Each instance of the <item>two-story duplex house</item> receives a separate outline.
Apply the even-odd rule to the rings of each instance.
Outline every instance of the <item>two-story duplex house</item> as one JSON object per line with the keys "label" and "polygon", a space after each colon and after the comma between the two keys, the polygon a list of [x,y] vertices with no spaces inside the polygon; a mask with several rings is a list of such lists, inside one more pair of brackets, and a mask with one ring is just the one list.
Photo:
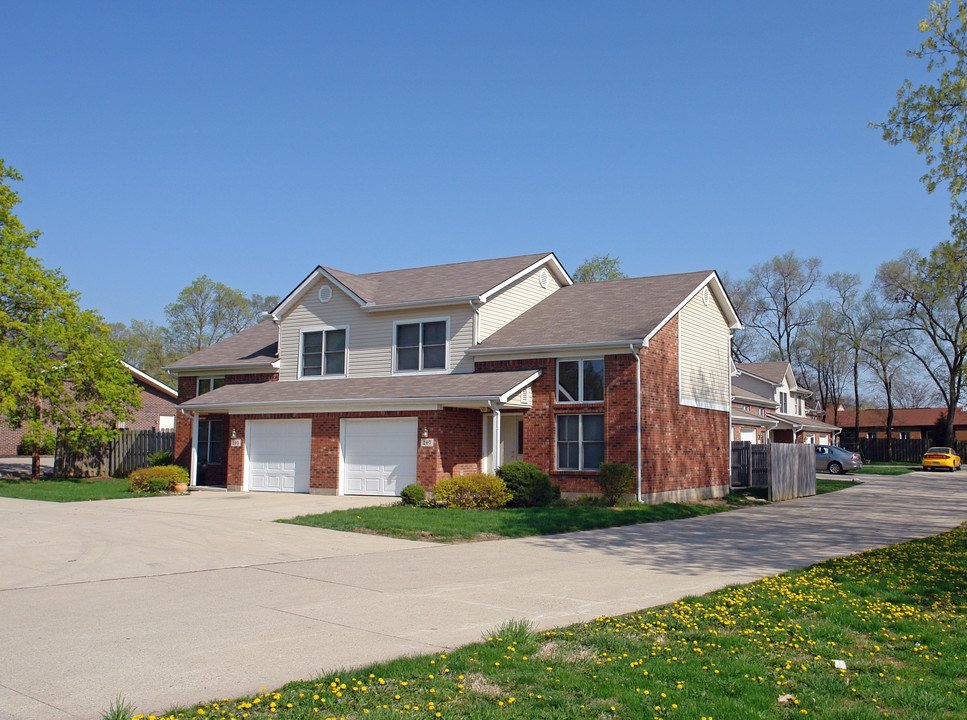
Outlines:
{"label": "two-story duplex house", "polygon": [[714,271],[575,284],[553,254],[540,254],[363,274],[318,266],[274,309],[271,319],[174,363],[168,370],[178,375],[182,413],[177,422],[176,457],[191,468],[193,483],[225,484],[229,489],[391,495],[415,481],[430,489],[442,477],[492,470],[518,458],[539,465],[567,493],[593,492],[600,462],[624,462],[636,468],[639,496],[646,500],[723,495],[729,484],[730,334],[740,323]]}
{"label": "two-story duplex house", "polygon": [[810,390],[800,387],[788,361],[735,364],[736,374],[733,378],[733,439],[765,442],[830,444],[840,431],[839,427],[824,422],[812,416],[808,403],[812,394]]}

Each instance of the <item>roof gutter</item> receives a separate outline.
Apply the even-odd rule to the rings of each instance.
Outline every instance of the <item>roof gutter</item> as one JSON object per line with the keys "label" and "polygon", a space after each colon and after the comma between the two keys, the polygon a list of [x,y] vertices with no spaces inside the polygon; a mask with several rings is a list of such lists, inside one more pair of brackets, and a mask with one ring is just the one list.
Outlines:
{"label": "roof gutter", "polygon": [[[628,347],[628,339],[622,340],[602,341],[586,343],[565,343],[546,345],[534,345],[510,347],[476,348],[469,348],[468,353],[472,355],[492,355],[539,351],[557,351],[565,349],[572,349],[586,350],[606,348],[622,349]],[[646,347],[648,342],[635,340],[631,342],[640,343]]]}
{"label": "roof gutter", "polygon": [[367,303],[362,305],[361,309],[366,312],[374,312],[396,310],[413,309],[425,307],[445,306],[458,304],[478,302],[482,299],[478,295],[464,296],[426,300],[379,304],[375,303]]}

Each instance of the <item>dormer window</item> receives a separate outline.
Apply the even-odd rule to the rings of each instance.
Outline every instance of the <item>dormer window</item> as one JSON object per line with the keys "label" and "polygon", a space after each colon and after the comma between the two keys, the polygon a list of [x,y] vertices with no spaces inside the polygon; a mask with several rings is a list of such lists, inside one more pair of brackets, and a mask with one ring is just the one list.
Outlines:
{"label": "dormer window", "polygon": [[447,366],[447,320],[435,320],[412,323],[398,323],[395,328],[395,370],[401,372],[415,372],[431,370],[445,370]]}
{"label": "dormer window", "polygon": [[302,337],[301,369],[300,376],[305,377],[332,376],[346,376],[346,366],[347,328],[334,328],[323,330],[303,332]]}

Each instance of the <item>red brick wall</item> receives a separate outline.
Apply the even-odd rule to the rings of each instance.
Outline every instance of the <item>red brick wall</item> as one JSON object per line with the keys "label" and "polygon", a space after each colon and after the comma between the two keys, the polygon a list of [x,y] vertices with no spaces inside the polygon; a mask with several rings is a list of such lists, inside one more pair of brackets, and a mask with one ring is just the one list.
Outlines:
{"label": "red brick wall", "polygon": [[[226,433],[234,429],[239,438],[245,438],[245,420],[297,419],[307,418],[312,420],[310,459],[310,490],[335,493],[339,486],[340,420],[364,418],[409,418],[416,417],[420,436],[424,426],[435,443],[432,447],[417,446],[417,481],[427,489],[431,489],[438,480],[451,476],[478,472],[482,441],[482,415],[479,410],[463,409],[445,409],[440,411],[273,414],[232,415],[227,418]],[[232,448],[226,439],[227,457],[227,485],[239,489],[243,486],[244,445]]]}
{"label": "red brick wall", "polygon": [[[192,416],[177,412],[175,424],[175,463],[186,467],[190,467],[192,440]],[[259,383],[278,380],[278,373],[254,373],[252,374],[231,374],[225,376],[226,384]],[[183,403],[197,396],[197,375],[178,377],[178,403]],[[216,475],[221,483],[225,483],[225,472],[223,467],[220,471],[216,470]],[[225,429],[224,448],[228,448],[228,423],[224,424]],[[214,418],[223,416],[210,416]]]}
{"label": "red brick wall", "polygon": [[[659,331],[647,347],[641,349],[642,430],[642,494],[684,490],[727,489],[729,480],[729,413],[679,405],[678,350],[678,324],[673,320]],[[564,492],[581,493],[598,492],[595,473],[556,470],[556,418],[558,414],[600,412],[605,415],[605,461],[637,466],[635,358],[630,353],[605,356],[605,402],[576,405],[556,403],[556,360],[550,359],[476,362],[476,370],[542,369],[543,373],[533,386],[533,406],[523,415],[524,435],[524,459],[547,471]]]}
{"label": "red brick wall", "polygon": [[169,394],[153,387],[134,376],[135,383],[139,386],[142,407],[134,412],[135,418],[126,424],[126,429],[159,429],[159,417],[162,415],[175,416],[178,400]]}

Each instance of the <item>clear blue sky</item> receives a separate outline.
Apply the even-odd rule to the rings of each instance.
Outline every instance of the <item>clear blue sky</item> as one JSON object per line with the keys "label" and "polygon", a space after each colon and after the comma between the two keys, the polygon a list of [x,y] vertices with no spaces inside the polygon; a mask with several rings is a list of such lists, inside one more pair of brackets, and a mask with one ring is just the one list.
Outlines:
{"label": "clear blue sky", "polygon": [[629,276],[713,268],[743,276],[750,266],[790,249],[823,258],[825,269],[858,271],[867,282],[878,264],[913,246],[925,250],[947,236],[948,198],[928,195],[917,180],[925,168],[912,149],[890,147],[867,123],[884,118],[904,77],[922,78],[919,62],[904,54],[922,41],[916,27],[928,2],[873,0],[842,2],[241,2],[8,2],[3,5],[0,51],[0,156],[22,172],[20,218],[43,233],[37,254],[65,272],[87,307],[97,307],[108,321],[164,320],[163,307],[201,273],[250,293],[285,295],[318,264],[363,272],[553,250],[570,271],[591,254],[617,254]]}

